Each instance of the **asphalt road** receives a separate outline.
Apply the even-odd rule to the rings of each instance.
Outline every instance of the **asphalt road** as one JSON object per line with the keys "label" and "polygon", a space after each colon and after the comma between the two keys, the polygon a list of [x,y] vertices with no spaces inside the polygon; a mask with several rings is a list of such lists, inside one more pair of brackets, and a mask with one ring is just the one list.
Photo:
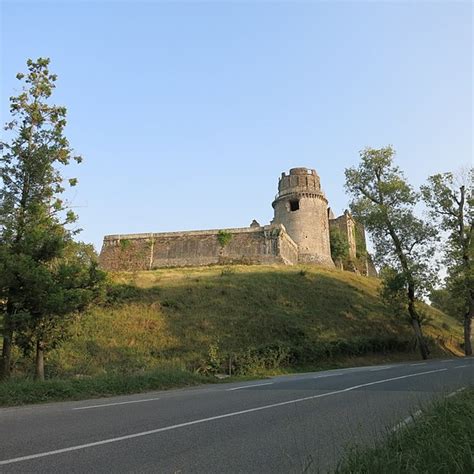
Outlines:
{"label": "asphalt road", "polygon": [[140,473],[144,472],[183,473],[193,472],[206,473],[264,473],[325,471],[334,467],[349,443],[371,443],[432,400],[474,384],[474,358],[469,358],[345,369],[278,377],[256,381],[203,386],[195,388],[83,401],[0,409],[0,472],[71,473]]}

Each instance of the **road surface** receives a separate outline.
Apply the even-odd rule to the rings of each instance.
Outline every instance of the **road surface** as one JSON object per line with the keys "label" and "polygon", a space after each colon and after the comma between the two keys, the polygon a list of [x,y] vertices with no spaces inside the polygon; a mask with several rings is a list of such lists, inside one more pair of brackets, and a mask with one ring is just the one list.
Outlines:
{"label": "road surface", "polygon": [[100,399],[0,409],[0,472],[71,473],[152,473],[263,473],[324,471],[334,468],[349,443],[368,443],[378,438],[432,400],[474,384],[474,358],[468,358],[364,367],[276,377],[268,379]]}

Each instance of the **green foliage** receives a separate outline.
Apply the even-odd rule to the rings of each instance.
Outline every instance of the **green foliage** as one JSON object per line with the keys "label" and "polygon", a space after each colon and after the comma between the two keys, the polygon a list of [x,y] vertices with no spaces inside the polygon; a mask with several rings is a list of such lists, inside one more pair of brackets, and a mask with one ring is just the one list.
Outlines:
{"label": "green foliage", "polygon": [[120,249],[123,251],[125,251],[131,247],[131,241],[128,239],[121,239],[120,242]]}
{"label": "green foliage", "polygon": [[451,173],[439,174],[429,177],[428,184],[422,187],[423,197],[430,210],[431,216],[448,235],[444,247],[444,260],[448,270],[445,284],[451,304],[450,315],[454,311],[458,312],[457,317],[464,319],[465,335],[465,349],[466,355],[472,355],[471,329],[474,316],[474,266],[473,262],[474,254],[474,167],[463,174],[456,177]]}
{"label": "green foliage", "polygon": [[349,245],[347,237],[339,228],[335,227],[330,228],[330,240],[331,256],[334,261],[343,261],[349,258]]}
{"label": "green foliage", "polygon": [[433,289],[430,294],[429,298],[430,298],[431,305],[444,313],[454,317],[459,317],[460,312],[462,314],[459,310],[459,301],[455,301],[455,298],[453,298],[453,294],[446,288],[441,288],[437,289]]}
{"label": "green foliage", "polygon": [[412,325],[418,340],[422,357],[427,359],[428,351],[422,335],[420,315],[417,311],[415,302],[428,294],[437,280],[437,268],[433,259],[435,252],[435,243],[438,238],[438,231],[429,223],[424,221],[415,215],[415,205],[420,201],[420,196],[407,182],[402,172],[393,162],[395,152],[391,146],[379,149],[367,148],[360,153],[361,162],[357,168],[346,169],[346,189],[352,196],[351,209],[357,221],[363,224],[370,233],[375,250],[375,259],[381,267],[388,267],[400,274],[400,279],[406,283],[406,301]]}
{"label": "green foliage", "polygon": [[472,434],[474,426],[474,390],[471,389],[452,398],[446,398],[427,408],[421,417],[415,419],[413,423],[403,429],[388,434],[386,439],[378,441],[375,447],[366,448],[354,447],[335,472],[342,474],[349,474],[360,473],[371,474],[416,473],[432,473],[461,474],[474,472],[474,438]]}
{"label": "green foliage", "polygon": [[217,343],[211,343],[208,349],[208,353],[205,362],[196,368],[195,372],[203,374],[215,374],[219,372],[221,367],[222,361],[221,356],[219,352],[219,347]]}
{"label": "green foliage", "polygon": [[381,284],[379,290],[379,294],[389,310],[393,312],[397,316],[404,316],[408,321],[408,306],[406,297],[407,289],[407,281],[404,274],[398,272],[394,269],[389,267],[385,267],[381,269],[379,276],[381,280]]}
{"label": "green foliage", "polygon": [[172,388],[213,382],[213,380],[178,368],[168,368],[164,367],[148,372],[131,375],[116,374],[72,379],[50,379],[41,384],[30,380],[13,380],[0,384],[0,406],[12,406],[33,403],[49,402],[65,400],[78,400],[82,399],[134,393],[155,390],[162,390]]}
{"label": "green foliage", "polygon": [[233,236],[230,232],[223,230],[219,230],[217,237],[219,243],[222,248],[229,244],[233,237]]}
{"label": "green foliage", "polygon": [[290,366],[290,364],[296,362],[292,357],[292,350],[288,345],[275,343],[266,346],[254,348],[248,348],[232,355],[231,359],[232,363],[232,373],[238,375],[260,375]]}
{"label": "green foliage", "polygon": [[15,328],[15,342],[27,355],[33,349],[37,340],[44,342],[48,349],[52,349],[64,339],[69,318],[77,311],[83,311],[93,302],[99,300],[103,292],[103,283],[105,279],[105,274],[99,270],[96,259],[88,253],[88,245],[85,250],[83,244],[70,241],[63,250],[62,255],[51,261],[46,265],[37,262],[30,256],[24,254],[11,256],[4,260],[10,279],[5,281],[9,288],[8,299],[9,303],[14,305],[16,311],[14,320]]}
{"label": "green foliage", "polygon": [[[66,108],[49,104],[50,97],[55,87],[56,75],[49,73],[49,59],[40,58],[36,61],[27,60],[28,73],[16,76],[25,83],[19,96],[9,98],[12,121],[6,125],[7,140],[1,142],[0,173],[0,261],[0,299],[3,303],[3,349],[0,368],[0,376],[9,377],[11,344],[14,339],[27,354],[35,344],[37,351],[37,376],[43,378],[42,358],[44,350],[60,342],[67,316],[86,307],[96,296],[104,276],[98,269],[90,247],[72,242],[72,237],[77,231],[66,227],[76,221],[76,215],[66,205],[61,196],[65,185],[60,170],[74,160],[79,163],[83,159],[74,155],[64,134],[66,123]],[[71,178],[67,181],[71,187],[77,185],[77,179]]]}
{"label": "green foliage", "polygon": [[358,167],[346,169],[346,189],[352,197],[351,210],[356,220],[362,224],[371,235],[375,250],[375,260],[381,267],[388,266],[404,274],[407,281],[414,286],[417,297],[426,296],[436,279],[437,268],[432,259],[435,249],[434,244],[437,240],[437,231],[433,226],[416,216],[414,207],[420,200],[420,195],[407,182],[402,171],[393,163],[395,152],[391,146],[379,149],[367,148],[360,153],[361,161]]}
{"label": "green foliage", "polygon": [[139,298],[142,291],[135,286],[128,284],[120,284],[108,283],[106,291],[105,305],[117,306],[124,303],[135,300]]}
{"label": "green foliage", "polygon": [[367,256],[366,242],[364,233],[365,233],[363,226],[359,225],[356,223],[355,227],[355,231],[356,253],[356,257],[359,258],[366,258]]}

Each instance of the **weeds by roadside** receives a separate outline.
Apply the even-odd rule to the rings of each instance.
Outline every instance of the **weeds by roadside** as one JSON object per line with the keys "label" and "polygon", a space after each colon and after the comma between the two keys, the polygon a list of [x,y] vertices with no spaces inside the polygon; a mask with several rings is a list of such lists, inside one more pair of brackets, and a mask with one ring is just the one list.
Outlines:
{"label": "weeds by roadside", "polygon": [[446,398],[436,403],[425,411],[409,425],[388,435],[387,440],[378,442],[375,447],[367,448],[353,448],[336,471],[337,474],[422,474],[434,473],[451,474],[465,474],[474,472],[474,387],[451,398]]}
{"label": "weeds by roadside", "polygon": [[98,397],[136,393],[152,390],[160,390],[214,382],[212,378],[177,369],[161,369],[141,374],[133,375],[108,375],[84,378],[68,379],[50,379],[40,383],[31,379],[13,380],[0,384],[0,406],[11,406],[27,404],[68,400],[75,400]]}

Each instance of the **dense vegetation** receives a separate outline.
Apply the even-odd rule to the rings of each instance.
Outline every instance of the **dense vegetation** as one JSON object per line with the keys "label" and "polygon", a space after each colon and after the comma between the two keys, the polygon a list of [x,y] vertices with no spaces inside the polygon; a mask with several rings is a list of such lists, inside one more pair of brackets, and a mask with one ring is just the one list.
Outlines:
{"label": "dense vegetation", "polygon": [[380,442],[374,447],[363,449],[355,449],[350,453],[337,472],[341,474],[357,473],[374,474],[423,473],[438,473],[461,474],[474,472],[474,438],[472,434],[474,430],[474,390],[471,389],[453,398],[445,398],[424,412],[423,416],[415,419],[414,423],[403,429],[391,434],[388,439]]}
{"label": "dense vegetation", "polygon": [[[346,272],[307,267],[237,266],[158,270],[152,272],[120,273],[113,275],[106,300],[74,320],[64,343],[49,353],[46,367],[48,377],[93,376],[108,374],[129,374],[148,371],[167,365],[203,374],[221,372],[234,374],[263,374],[283,368],[299,366],[316,367],[341,358],[376,353],[410,352],[414,350],[414,341],[408,321],[394,315],[383,303],[378,294],[379,280]],[[460,351],[461,327],[455,320],[428,306],[419,308],[425,314],[427,334],[430,338],[433,351]],[[17,374],[28,373],[30,365],[18,351],[15,362]]]}

